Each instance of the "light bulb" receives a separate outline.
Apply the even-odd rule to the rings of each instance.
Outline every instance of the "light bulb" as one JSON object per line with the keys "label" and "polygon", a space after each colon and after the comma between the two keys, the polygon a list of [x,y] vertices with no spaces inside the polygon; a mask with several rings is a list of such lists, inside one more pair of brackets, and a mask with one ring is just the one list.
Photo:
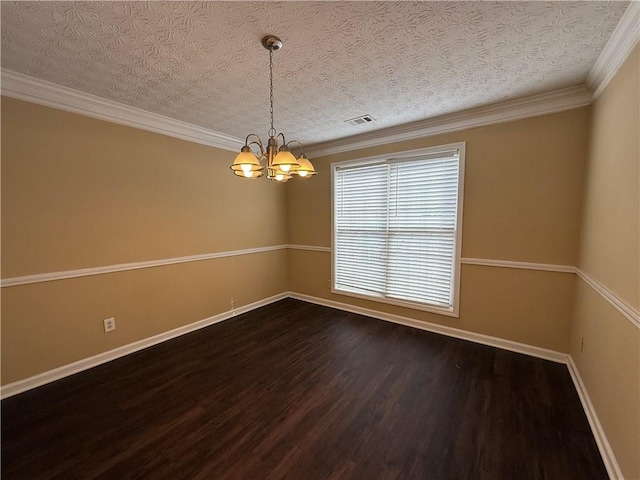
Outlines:
{"label": "light bulb", "polygon": [[298,174],[300,177],[306,177],[308,173],[309,172],[302,170],[304,171],[299,171]]}
{"label": "light bulb", "polygon": [[241,167],[242,171],[246,174],[244,175],[249,177],[252,175],[247,175],[247,172],[251,172],[252,168],[253,167],[249,164],[242,164]]}
{"label": "light bulb", "polygon": [[244,170],[245,165],[243,165],[243,173],[244,177],[248,178],[252,178],[253,176],[253,172],[249,169],[251,168]]}
{"label": "light bulb", "polygon": [[275,177],[275,178],[277,181],[281,181],[283,180],[284,176],[283,174],[277,174]]}
{"label": "light bulb", "polygon": [[280,166],[280,168],[281,170],[286,173],[290,171],[291,165],[287,164],[284,164]]}

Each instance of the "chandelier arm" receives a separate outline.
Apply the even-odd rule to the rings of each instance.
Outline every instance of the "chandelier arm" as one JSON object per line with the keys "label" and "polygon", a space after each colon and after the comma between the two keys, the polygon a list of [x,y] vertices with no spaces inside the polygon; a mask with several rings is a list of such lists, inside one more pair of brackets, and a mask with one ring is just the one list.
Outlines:
{"label": "chandelier arm", "polygon": [[304,146],[298,141],[294,139],[293,139],[286,143],[286,144],[289,148],[289,146],[294,143],[298,145],[302,153],[304,154]]}
{"label": "chandelier arm", "polygon": [[[264,154],[264,147],[260,138],[257,134],[252,133],[248,135],[247,136],[245,140],[245,145],[248,146],[254,144],[258,146],[259,146],[261,155],[262,154]],[[251,137],[255,137],[256,140],[254,140],[250,142],[249,139]]]}
{"label": "chandelier arm", "polygon": [[[248,134],[245,140],[245,145],[249,145],[251,143],[257,143],[261,145],[262,146],[261,140],[259,136],[258,135],[254,133],[249,133],[251,134]],[[257,140],[257,142],[249,142],[249,138],[251,137],[255,137]]]}
{"label": "chandelier arm", "polygon": [[265,154],[264,149],[261,143],[260,142],[252,141],[247,144],[247,146],[255,145],[258,146],[260,155],[264,155]]}
{"label": "chandelier arm", "polygon": [[282,138],[282,146],[286,146],[287,145],[285,137],[283,133],[278,133],[276,139]]}

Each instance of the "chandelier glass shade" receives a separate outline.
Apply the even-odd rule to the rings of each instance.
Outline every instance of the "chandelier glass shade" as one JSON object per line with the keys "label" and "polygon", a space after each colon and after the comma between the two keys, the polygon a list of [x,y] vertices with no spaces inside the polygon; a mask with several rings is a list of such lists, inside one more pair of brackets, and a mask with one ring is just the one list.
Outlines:
{"label": "chandelier glass shade", "polygon": [[[243,178],[254,179],[264,176],[266,169],[266,178],[282,182],[286,182],[294,176],[302,178],[309,178],[317,173],[304,152],[302,144],[295,139],[287,142],[283,133],[277,133],[274,127],[273,112],[273,51],[282,49],[282,42],[277,36],[269,35],[262,38],[262,44],[269,52],[270,96],[270,126],[266,148],[258,135],[253,133],[247,135],[244,145],[230,168],[235,175]],[[294,148],[301,150],[297,158],[290,150]]]}

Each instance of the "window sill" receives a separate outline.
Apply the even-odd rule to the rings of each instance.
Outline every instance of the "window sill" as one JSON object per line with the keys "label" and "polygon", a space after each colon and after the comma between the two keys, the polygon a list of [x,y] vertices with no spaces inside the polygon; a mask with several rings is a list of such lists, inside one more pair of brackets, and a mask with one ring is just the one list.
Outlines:
{"label": "window sill", "polygon": [[379,303],[383,303],[410,309],[424,311],[431,313],[457,318],[459,318],[459,312],[458,305],[455,305],[451,308],[437,307],[414,302],[391,299],[390,298],[361,294],[345,290],[336,289],[332,287],[331,292],[334,294],[352,297]]}

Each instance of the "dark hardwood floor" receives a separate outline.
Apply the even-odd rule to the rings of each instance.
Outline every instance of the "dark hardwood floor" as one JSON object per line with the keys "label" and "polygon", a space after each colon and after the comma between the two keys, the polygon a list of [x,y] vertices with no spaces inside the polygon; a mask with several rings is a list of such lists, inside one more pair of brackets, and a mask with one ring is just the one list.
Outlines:
{"label": "dark hardwood floor", "polygon": [[290,299],[287,299],[20,395],[2,401],[2,479],[305,479],[534,479],[583,480],[608,478],[584,413],[566,367],[559,364]]}

